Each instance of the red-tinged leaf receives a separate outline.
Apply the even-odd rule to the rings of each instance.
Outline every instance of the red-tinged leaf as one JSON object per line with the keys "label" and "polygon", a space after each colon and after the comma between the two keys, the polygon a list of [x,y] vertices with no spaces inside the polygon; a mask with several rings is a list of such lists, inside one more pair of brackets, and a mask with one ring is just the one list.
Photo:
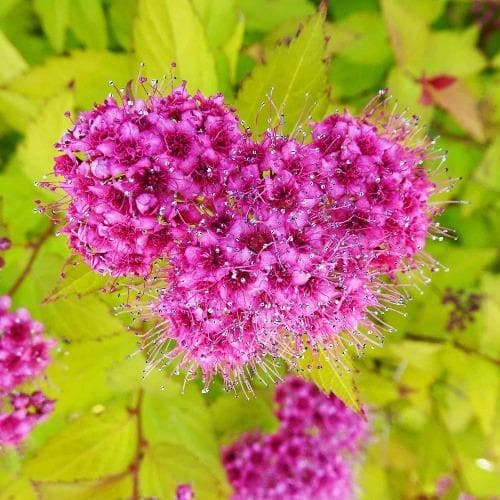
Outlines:
{"label": "red-tinged leaf", "polygon": [[427,88],[423,85],[421,96],[419,100],[420,104],[421,104],[425,106],[430,106],[433,104],[433,100],[431,95]]}
{"label": "red-tinged leaf", "polygon": [[444,74],[429,78],[424,81],[437,90],[442,90],[448,87],[457,81],[456,77],[449,75]]}
{"label": "red-tinged leaf", "polygon": [[479,142],[484,142],[485,139],[484,128],[480,115],[477,101],[462,81],[458,80],[442,89],[437,89],[431,85],[426,85],[426,88],[430,94],[435,104],[450,113],[455,119],[473,138]]}
{"label": "red-tinged leaf", "polygon": [[450,75],[442,74],[430,78],[423,76],[416,81],[422,85],[422,93],[419,101],[422,105],[426,106],[430,106],[434,103],[431,92],[428,87],[431,87],[436,90],[442,90],[448,87],[457,81],[456,77]]}

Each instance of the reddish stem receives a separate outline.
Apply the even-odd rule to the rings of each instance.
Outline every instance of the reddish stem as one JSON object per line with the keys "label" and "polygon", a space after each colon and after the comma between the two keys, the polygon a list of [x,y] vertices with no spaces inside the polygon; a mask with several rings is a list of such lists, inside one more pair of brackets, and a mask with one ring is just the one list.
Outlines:
{"label": "reddish stem", "polygon": [[132,493],[131,500],[140,500],[139,476],[141,463],[144,457],[144,449],[147,443],[144,437],[142,421],[142,404],[144,395],[144,391],[141,387],[138,392],[138,397],[136,406],[130,410],[132,414],[134,414],[136,418],[136,430],[137,434],[136,451],[134,460],[130,466],[129,469],[132,475]]}
{"label": "reddish stem", "polygon": [[23,270],[16,280],[10,288],[7,293],[8,295],[13,296],[22,284],[30,272],[42,246],[45,242],[53,233],[53,227],[51,224],[40,236],[37,240],[29,245],[32,251],[27,263]]}

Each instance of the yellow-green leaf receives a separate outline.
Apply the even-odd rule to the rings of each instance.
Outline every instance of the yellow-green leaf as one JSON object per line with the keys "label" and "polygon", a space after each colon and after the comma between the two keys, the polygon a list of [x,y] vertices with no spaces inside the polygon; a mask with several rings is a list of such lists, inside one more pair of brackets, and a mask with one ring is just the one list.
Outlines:
{"label": "yellow-green leaf", "polygon": [[90,499],[95,500],[126,499],[124,498],[130,498],[133,488],[131,474],[105,477],[95,481],[81,481],[69,483],[56,483],[40,482],[36,484],[36,489],[40,496],[38,498],[44,500],[86,500]]}
{"label": "yellow-green leaf", "polygon": [[484,56],[476,46],[478,35],[478,29],[474,27],[464,31],[440,31],[431,33],[427,42],[427,48],[424,58],[423,69],[427,75],[448,74],[457,77],[465,77],[480,72],[486,65],[486,60]]}
{"label": "yellow-green leaf", "polygon": [[163,74],[168,77],[172,63],[176,64],[175,75],[188,82],[188,88],[193,91],[199,89],[208,94],[213,94],[218,88],[214,59],[203,27],[189,0],[140,0],[137,17],[134,26],[134,44],[137,60],[145,64],[145,74],[153,78],[160,78]]}
{"label": "yellow-green leaf", "polygon": [[107,44],[107,32],[106,21],[101,0],[71,0],[70,5],[70,11],[71,27],[79,41],[85,46],[91,49],[101,50],[106,48]]}
{"label": "yellow-green leaf", "polygon": [[236,4],[235,0],[192,0],[193,7],[199,16],[205,29],[209,43],[213,47],[219,47],[227,40],[234,30],[238,19]]}
{"label": "yellow-green leaf", "polygon": [[[112,367],[123,361],[135,348],[135,341],[131,334],[124,333],[104,340],[92,340],[68,346],[63,344],[59,345],[59,355],[53,355],[54,359],[47,372],[47,378],[50,382],[47,389],[49,396],[57,400],[55,412],[62,415],[72,412],[86,411],[95,405],[105,405],[112,396],[121,392],[108,385],[108,373]],[[142,373],[138,372],[130,375],[140,379]]]}
{"label": "yellow-green leaf", "polygon": [[389,59],[391,53],[383,20],[380,14],[373,12],[366,12],[362,11],[355,13],[331,26],[328,31],[331,38],[330,43],[334,46],[330,50],[340,53],[350,62],[361,64],[379,64]]}
{"label": "yellow-green leaf", "polygon": [[266,32],[276,28],[279,25],[292,19],[297,20],[305,16],[312,14],[314,10],[313,4],[307,0],[239,0],[238,2],[244,14],[247,26],[250,31],[261,31]]}
{"label": "yellow-green leaf", "polygon": [[[236,106],[240,115],[256,134],[265,130],[270,126],[275,126],[280,122],[282,113],[285,121],[285,131],[292,131],[299,120],[303,121],[307,119],[312,103],[323,96],[326,83],[326,66],[323,60],[325,51],[324,28],[324,12],[320,11],[305,22],[298,36],[287,46],[283,45],[270,52],[266,58],[266,63],[255,67],[251,75],[244,81],[237,98]],[[320,115],[322,110],[317,107],[315,111]],[[270,97],[274,105],[269,104]]]}
{"label": "yellow-green leaf", "polygon": [[404,5],[398,0],[381,0],[382,10],[392,46],[398,65],[412,70],[419,73],[422,65],[422,58],[425,52],[429,35],[429,31],[426,22],[412,11],[409,7]]}
{"label": "yellow-green leaf", "polygon": [[244,17],[241,16],[238,21],[233,32],[225,42],[221,49],[223,53],[226,57],[228,62],[230,79],[233,84],[236,80],[236,74],[240,50],[243,42],[244,32],[245,30]]}
{"label": "yellow-green leaf", "polygon": [[[482,430],[485,436],[491,436],[496,424],[498,424],[500,415],[498,408],[498,398],[500,386],[500,381],[498,367],[492,363],[475,356],[469,356],[464,365],[466,375],[465,386],[470,402],[473,411],[478,420]],[[485,392],[485,384],[488,388]]]}
{"label": "yellow-green leaf", "polygon": [[333,393],[352,409],[356,411],[360,411],[360,405],[358,397],[358,391],[354,381],[354,370],[347,355],[344,356],[340,362],[333,360],[326,354],[322,348],[318,348],[314,352],[308,347],[301,358],[298,362],[298,366],[300,375],[312,382],[320,389],[327,394]]}
{"label": "yellow-green leaf", "polygon": [[219,461],[219,451],[212,422],[210,413],[207,408],[199,388],[192,384],[188,385],[182,395],[180,385],[173,380],[166,380],[164,390],[160,390],[160,386],[156,387],[150,387],[145,391],[143,406],[143,418],[144,434],[147,440],[154,442],[167,442],[185,449],[211,468],[213,475],[221,478],[225,477]]}
{"label": "yellow-green leaf", "polygon": [[21,77],[14,80],[11,85],[12,90],[28,97],[41,98],[48,98],[62,93],[65,89],[70,88],[74,89],[75,101],[76,106],[80,108],[90,107],[94,102],[103,100],[110,91],[109,81],[113,80],[118,86],[125,86],[126,82],[133,77],[136,70],[132,68],[131,59],[128,55],[101,51],[86,50],[88,51],[74,51],[68,56],[55,57],[47,59],[45,63],[34,68]]}
{"label": "yellow-green leaf", "polygon": [[272,397],[273,391],[257,391],[255,397],[248,399],[243,397],[235,398],[233,394],[222,395],[217,398],[214,403],[210,406],[210,410],[219,442],[230,443],[236,439],[245,432],[258,431],[269,434],[275,432],[278,427],[278,422],[273,412],[273,402]]}
{"label": "yellow-green leaf", "polygon": [[108,280],[107,278],[89,268],[87,264],[79,261],[74,258],[65,264],[64,273],[44,301],[48,303],[71,297],[78,298],[100,290],[105,287]]}
{"label": "yellow-green leaf", "polygon": [[69,0],[35,0],[34,5],[35,10],[39,16],[44,30],[52,46],[58,53],[63,52],[65,45],[66,31],[69,19],[69,9],[70,5]]}
{"label": "yellow-green leaf", "polygon": [[475,97],[461,80],[457,80],[449,86],[443,89],[435,89],[429,85],[429,92],[434,102],[445,110],[449,112],[462,127],[475,139],[479,142],[483,142],[485,139],[484,127],[480,115],[478,102]]}
{"label": "yellow-green leaf", "polygon": [[107,475],[115,474],[125,471],[133,459],[136,447],[136,416],[132,414],[124,407],[109,407],[102,412],[83,415],[65,426],[59,433],[48,440],[35,456],[26,461],[23,471],[24,475],[32,480],[45,481],[68,481],[97,479]]}
{"label": "yellow-green leaf", "polygon": [[147,498],[154,497],[164,499],[174,498],[176,489],[179,484],[187,483],[191,485],[197,497],[201,499],[211,499],[216,500],[228,497],[229,489],[225,481],[219,477],[215,476],[211,467],[201,461],[186,449],[169,443],[159,443],[147,448],[141,465],[139,481],[143,497]]}
{"label": "yellow-green leaf", "polygon": [[23,133],[32,117],[33,118],[40,107],[39,103],[22,95],[9,90],[0,89],[0,114],[7,124],[14,129]]}
{"label": "yellow-green leaf", "polygon": [[0,500],[38,500],[38,496],[33,486],[30,481],[25,478],[20,478],[13,481],[0,491]]}
{"label": "yellow-green leaf", "polygon": [[1,62],[0,69],[0,84],[2,85],[8,82],[20,74],[28,68],[28,65],[22,56],[15,47],[4,34],[0,30],[0,58]]}
{"label": "yellow-green leaf", "polygon": [[18,151],[18,156],[20,163],[22,169],[29,179],[37,181],[42,180],[43,176],[52,170],[53,163],[53,159],[55,155],[54,144],[62,135],[70,123],[68,119],[64,114],[67,111],[71,111],[73,106],[73,95],[69,92],[65,92],[49,100],[35,120],[28,125],[25,138]]}

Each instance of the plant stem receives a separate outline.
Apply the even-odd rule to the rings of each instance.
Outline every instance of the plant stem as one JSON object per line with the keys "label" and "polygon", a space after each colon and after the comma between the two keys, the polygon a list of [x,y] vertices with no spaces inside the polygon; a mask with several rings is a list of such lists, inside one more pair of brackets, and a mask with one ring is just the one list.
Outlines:
{"label": "plant stem", "polygon": [[51,224],[39,237],[35,242],[28,244],[31,248],[31,253],[27,263],[21,273],[13,284],[6,293],[10,296],[13,296],[17,291],[24,281],[29,274],[35,261],[42,246],[45,242],[53,233],[53,225]]}
{"label": "plant stem", "polygon": [[[473,348],[465,345],[459,342],[455,339],[452,339],[450,343],[454,347],[468,354],[474,355],[479,357],[486,361],[496,365],[500,367],[500,360]],[[424,336],[412,333],[407,333],[404,338],[410,340],[420,342],[424,342],[436,344],[444,344],[449,342],[449,339],[444,339]]]}
{"label": "plant stem", "polygon": [[136,430],[137,434],[136,451],[134,460],[130,467],[130,469],[132,476],[132,493],[131,500],[140,500],[139,476],[141,463],[144,457],[144,448],[147,444],[147,443],[144,437],[142,422],[142,405],[144,394],[143,388],[140,388],[138,392],[137,403],[135,407],[130,411],[136,416]]}

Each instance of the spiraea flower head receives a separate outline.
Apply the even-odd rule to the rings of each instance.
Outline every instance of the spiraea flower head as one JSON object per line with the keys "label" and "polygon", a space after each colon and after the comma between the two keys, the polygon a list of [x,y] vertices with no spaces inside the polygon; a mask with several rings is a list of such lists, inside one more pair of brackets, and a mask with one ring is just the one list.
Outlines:
{"label": "spiraea flower head", "polygon": [[419,136],[415,120],[387,113],[384,105],[376,101],[362,115],[334,114],[313,125],[311,135],[303,142],[270,128],[258,142],[240,128],[234,111],[226,106],[221,95],[207,98],[198,93],[191,96],[182,85],[163,97],[154,88],[146,100],[128,98],[124,93],[120,103],[111,98],[81,116],[57,146],[64,154],[56,159],[55,173],[64,179],[59,184],[69,198],[63,231],[68,234],[71,246],[96,270],[116,276],[141,275],[154,282],[156,296],[146,308],[148,317],[161,318],[142,345],[150,357],[149,369],[174,362],[190,376],[202,371],[206,389],[214,375],[221,373],[228,387],[246,385],[247,375],[259,367],[269,376],[273,369],[266,361],[271,357],[292,361],[302,353],[304,336],[312,347],[326,347],[335,354],[349,344],[360,350],[369,344],[381,344],[386,326],[379,313],[406,299],[405,287],[398,285],[400,275],[436,265],[431,257],[420,258],[426,236],[444,232],[432,223],[437,211],[428,200],[437,187],[430,179],[428,165],[441,157],[431,152],[429,141]]}
{"label": "spiraea flower head", "polygon": [[55,158],[54,174],[60,179],[56,182],[43,182],[50,189],[62,188],[66,195],[62,203],[45,208],[56,213],[61,205],[66,206],[65,223],[62,232],[68,235],[70,246],[96,271],[114,276],[133,275],[148,276],[154,260],[164,256],[174,237],[172,233],[175,229],[185,232],[187,224],[198,221],[203,210],[208,210],[221,194],[228,171],[231,151],[242,135],[238,128],[239,123],[233,111],[225,105],[221,94],[207,99],[200,93],[190,95],[183,84],[164,97],[154,90],[145,101],[122,94],[119,101],[110,97],[90,111],[81,113],[72,127],[56,145],[63,154]]}
{"label": "spiraea flower head", "polygon": [[386,117],[375,107],[359,118],[346,113],[333,115],[313,126],[311,142],[305,144],[270,130],[258,144],[246,137],[237,147],[227,182],[226,200],[192,226],[189,236],[178,242],[169,255],[172,266],[166,272],[166,285],[154,310],[170,325],[162,335],[177,342],[177,346],[163,357],[177,360],[192,373],[201,366],[206,383],[218,371],[228,380],[240,379],[246,367],[255,368],[268,355],[292,360],[303,348],[304,333],[310,345],[344,348],[346,342],[361,350],[368,344],[381,344],[385,326],[377,314],[394,303],[400,304],[406,296],[397,286],[398,275],[419,269],[419,254],[430,231],[437,210],[429,204],[429,198],[436,188],[424,166],[431,157],[427,143],[413,140],[415,124],[400,117]]}
{"label": "spiraea flower head", "polygon": [[354,467],[359,458],[363,442],[367,436],[367,424],[363,417],[346,408],[344,404],[334,396],[326,396],[311,384],[295,377],[289,377],[277,388],[276,399],[278,406],[277,416],[280,421],[280,428],[274,434],[264,435],[257,433],[245,434],[233,443],[223,448],[222,453],[223,462],[230,482],[233,488],[233,499],[264,499],[285,498],[307,500],[315,498],[323,499],[346,500],[354,498],[355,486]]}
{"label": "spiraea flower head", "polygon": [[49,351],[54,345],[53,341],[42,336],[44,329],[42,324],[31,319],[29,312],[23,308],[13,312],[9,311],[11,304],[11,298],[3,295],[0,299],[0,447],[6,445],[15,445],[25,439],[35,425],[45,419],[52,411],[54,403],[41,392],[26,393],[22,386],[40,376],[46,368],[50,361]]}
{"label": "spiraea flower head", "polygon": [[0,396],[7,394],[17,386],[40,375],[48,365],[50,361],[49,351],[54,345],[53,341],[42,336],[44,329],[42,324],[33,320],[27,310],[21,308],[14,312],[9,311],[11,303],[10,297],[4,296],[0,298]]}
{"label": "spiraea flower head", "polygon": [[3,411],[0,411],[0,447],[7,445],[16,445],[25,440],[35,426],[47,418],[53,410],[54,406],[54,401],[48,398],[40,391],[36,391],[30,394],[22,392],[18,393],[11,393],[7,401],[3,401]]}

